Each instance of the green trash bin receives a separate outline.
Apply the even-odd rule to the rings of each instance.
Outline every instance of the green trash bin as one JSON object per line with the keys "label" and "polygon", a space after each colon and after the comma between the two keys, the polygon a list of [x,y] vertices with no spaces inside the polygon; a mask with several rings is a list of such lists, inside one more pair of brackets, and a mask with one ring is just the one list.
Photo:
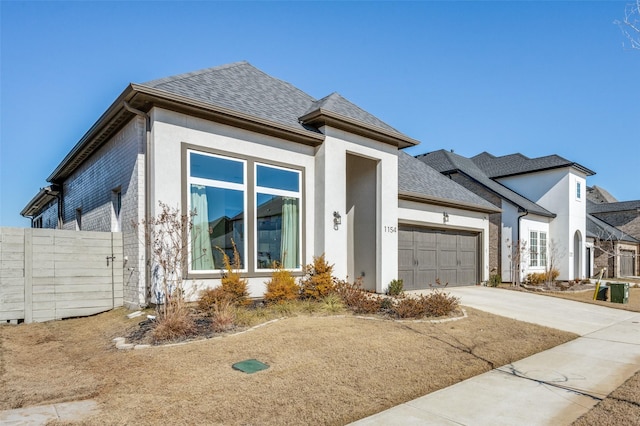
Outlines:
{"label": "green trash bin", "polygon": [[616,303],[628,304],[629,294],[629,283],[607,283],[610,288],[610,292],[611,302]]}

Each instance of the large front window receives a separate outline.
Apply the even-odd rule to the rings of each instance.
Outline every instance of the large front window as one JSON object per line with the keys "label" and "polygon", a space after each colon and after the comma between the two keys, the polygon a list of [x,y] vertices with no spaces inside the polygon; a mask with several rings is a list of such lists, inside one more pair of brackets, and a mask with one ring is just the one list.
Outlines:
{"label": "large front window", "polygon": [[288,269],[296,269],[300,267],[300,182],[301,172],[293,170],[259,164],[256,164],[256,228],[257,250],[256,265],[257,269],[266,269],[273,268],[276,264]]}
{"label": "large front window", "polygon": [[190,211],[194,213],[192,220],[193,225],[191,237],[191,270],[208,271],[218,270],[223,267],[223,254],[228,255],[232,260],[234,243],[240,256],[241,264],[244,269],[246,254],[245,247],[246,175],[246,161],[190,152],[189,158]]}
{"label": "large front window", "polygon": [[[201,272],[219,272],[223,267],[223,255],[227,254],[232,259],[234,243],[240,256],[242,269],[248,272],[270,269],[278,265],[288,269],[299,269],[301,265],[301,202],[302,172],[298,170],[241,159],[231,158],[219,155],[188,151],[188,185],[189,189],[188,208],[193,213],[190,250],[190,270]],[[254,232],[244,232],[250,229]]]}

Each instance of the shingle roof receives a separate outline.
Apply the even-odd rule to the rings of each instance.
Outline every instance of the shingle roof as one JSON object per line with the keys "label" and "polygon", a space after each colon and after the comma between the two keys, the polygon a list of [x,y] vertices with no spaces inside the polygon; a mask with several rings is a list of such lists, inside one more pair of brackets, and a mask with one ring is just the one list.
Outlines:
{"label": "shingle roof", "polygon": [[622,211],[631,210],[640,210],[640,200],[632,200],[634,201],[629,201],[609,203],[594,203],[588,200],[587,207],[587,212],[591,214]]}
{"label": "shingle roof", "polygon": [[402,151],[398,151],[398,188],[400,193],[406,193],[415,194],[427,198],[425,199],[446,201],[452,204],[458,204],[465,207],[474,207],[484,211],[500,211],[497,207],[443,175],[436,170],[421,161]]}
{"label": "shingle roof", "polygon": [[596,185],[591,187],[587,187],[587,198],[595,203],[611,203],[618,202],[618,200],[606,190]]}
{"label": "shingle roof", "polygon": [[314,127],[302,124],[300,118],[319,109],[332,112],[355,121],[402,135],[400,132],[354,104],[335,92],[320,100],[316,99],[289,83],[268,75],[245,61],[234,63],[159,79],[147,82],[140,85],[168,92],[206,103],[275,122],[296,128],[317,131]]}
{"label": "shingle roof", "polygon": [[463,173],[499,196],[526,211],[543,216],[550,217],[555,217],[556,215],[539,205],[497,182],[488,177],[472,160],[449,151],[441,150],[417,156],[417,159],[432,167],[438,171],[446,174],[456,172]]}
{"label": "shingle roof", "polygon": [[636,243],[640,243],[640,241],[617,228],[594,216],[587,214],[586,217],[586,231],[587,237],[596,238],[603,240],[623,241]]}
{"label": "shingle roof", "polygon": [[314,98],[289,83],[273,77],[254,67],[247,62],[243,61],[163,78],[140,84],[210,104],[227,108],[232,110],[293,127],[304,128],[297,120],[315,102]]}
{"label": "shingle roof", "polygon": [[400,133],[399,131],[380,120],[376,117],[357,106],[346,99],[336,92],[335,92],[317,101],[313,102],[312,106],[300,116],[304,116],[320,110],[327,110],[351,119],[372,125],[373,126],[388,130],[393,132]]}
{"label": "shingle roof", "polygon": [[557,155],[552,155],[535,158],[529,158],[519,153],[496,157],[489,153],[485,152],[470,158],[489,178],[496,178],[527,173],[563,167],[573,167],[579,169],[587,175],[594,175],[594,172],[579,164],[565,159]]}

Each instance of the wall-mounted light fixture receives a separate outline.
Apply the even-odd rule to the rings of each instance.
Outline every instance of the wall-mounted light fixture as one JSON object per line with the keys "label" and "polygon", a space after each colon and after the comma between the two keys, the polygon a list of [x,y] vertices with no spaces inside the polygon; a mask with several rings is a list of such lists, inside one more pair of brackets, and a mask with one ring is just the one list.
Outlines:
{"label": "wall-mounted light fixture", "polygon": [[334,211],[333,214],[333,218],[334,230],[338,230],[341,223],[341,216],[338,211]]}
{"label": "wall-mounted light fixture", "polygon": [[447,212],[443,212],[443,223],[447,223],[449,220],[449,216]]}

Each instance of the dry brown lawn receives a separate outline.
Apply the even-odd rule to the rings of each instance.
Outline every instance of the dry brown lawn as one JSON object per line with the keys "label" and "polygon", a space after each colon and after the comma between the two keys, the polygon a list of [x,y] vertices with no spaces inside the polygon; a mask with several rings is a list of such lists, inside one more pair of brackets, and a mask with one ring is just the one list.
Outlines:
{"label": "dry brown lawn", "polygon": [[[86,420],[86,424],[153,424],[169,422],[176,424],[341,424],[359,419],[505,364],[512,362],[575,338],[573,334],[507,319],[467,308],[468,318],[446,323],[400,322],[361,319],[349,316],[297,316],[275,322],[246,333],[174,346],[125,351],[115,349],[111,339],[126,334],[126,329],[135,327],[140,319],[129,320],[122,309],[87,318],[36,324],[0,327],[0,384],[3,390],[0,409],[5,409],[92,398],[100,403],[100,414]],[[251,375],[231,369],[232,363],[251,358],[266,362],[271,368]]]}
{"label": "dry brown lawn", "polygon": [[544,293],[557,297],[595,304],[612,308],[640,312],[640,288],[629,287],[629,300],[627,304],[615,303],[610,302],[611,294],[609,289],[608,295],[609,301],[594,301],[593,298],[594,291],[570,292],[562,292]]}

